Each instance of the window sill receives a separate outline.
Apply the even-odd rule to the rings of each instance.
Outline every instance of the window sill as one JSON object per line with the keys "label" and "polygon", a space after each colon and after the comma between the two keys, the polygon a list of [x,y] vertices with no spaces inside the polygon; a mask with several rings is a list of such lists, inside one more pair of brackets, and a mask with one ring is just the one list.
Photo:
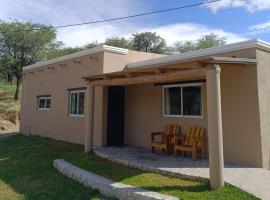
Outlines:
{"label": "window sill", "polygon": [[85,116],[83,115],[79,115],[73,114],[69,114],[69,117],[76,117],[83,118]]}
{"label": "window sill", "polygon": [[204,116],[199,116],[185,115],[164,115],[161,117],[174,118],[185,118],[198,119],[202,119],[203,117]]}
{"label": "window sill", "polygon": [[38,108],[38,111],[50,111],[50,109],[42,108]]}

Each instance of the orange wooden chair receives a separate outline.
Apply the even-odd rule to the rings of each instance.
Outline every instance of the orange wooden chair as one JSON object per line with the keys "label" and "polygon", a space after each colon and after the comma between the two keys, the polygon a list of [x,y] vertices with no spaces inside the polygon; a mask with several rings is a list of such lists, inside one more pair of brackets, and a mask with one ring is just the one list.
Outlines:
{"label": "orange wooden chair", "polygon": [[[152,152],[154,153],[156,148],[159,149],[161,149],[164,153],[166,150],[167,155],[169,155],[172,150],[173,152],[173,144],[174,140],[173,139],[174,135],[176,135],[180,133],[180,128],[178,125],[170,124],[165,127],[165,131],[159,132],[155,132],[151,133],[151,142]],[[159,140],[157,140],[157,136],[159,136]]]}
{"label": "orange wooden chair", "polygon": [[185,155],[185,152],[191,152],[192,154],[192,159],[195,160],[196,160],[196,156],[198,151],[202,152],[201,153],[201,157],[204,158],[205,158],[205,129],[202,127],[190,127],[187,131],[186,135],[181,134],[179,135],[175,135],[174,138],[174,155],[176,156],[178,152],[183,152]]}

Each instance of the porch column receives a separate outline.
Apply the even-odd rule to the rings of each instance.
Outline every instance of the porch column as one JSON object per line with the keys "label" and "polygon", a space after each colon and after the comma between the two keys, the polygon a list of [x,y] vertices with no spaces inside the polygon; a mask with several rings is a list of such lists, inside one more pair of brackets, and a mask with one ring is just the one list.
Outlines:
{"label": "porch column", "polygon": [[92,151],[93,141],[94,115],[94,103],[95,93],[95,89],[92,85],[91,87],[88,83],[85,95],[85,124],[84,143],[84,152],[86,153],[90,153],[88,152]]}
{"label": "porch column", "polygon": [[223,173],[224,169],[223,148],[222,125],[221,97],[220,84],[220,74],[221,70],[219,65],[214,65],[210,66],[207,70],[206,74],[207,84],[207,100],[208,122],[208,132],[209,154],[209,161],[210,179],[210,183],[212,188],[219,188],[224,186],[224,175]]}

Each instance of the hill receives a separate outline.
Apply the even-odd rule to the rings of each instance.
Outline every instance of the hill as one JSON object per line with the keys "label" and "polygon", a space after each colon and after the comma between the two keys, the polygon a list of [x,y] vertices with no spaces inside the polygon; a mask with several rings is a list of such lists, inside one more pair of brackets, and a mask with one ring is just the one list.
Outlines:
{"label": "hill", "polygon": [[7,132],[13,132],[18,131],[19,124],[19,120],[20,103],[20,99],[16,101],[15,101],[13,97],[15,92],[16,86],[14,85],[8,84],[1,82],[0,83],[0,133]]}

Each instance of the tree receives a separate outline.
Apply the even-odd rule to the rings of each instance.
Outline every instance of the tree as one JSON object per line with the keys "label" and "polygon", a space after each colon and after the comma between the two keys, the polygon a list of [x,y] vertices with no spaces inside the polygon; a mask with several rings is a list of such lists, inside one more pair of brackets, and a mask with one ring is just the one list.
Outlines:
{"label": "tree", "polygon": [[166,50],[166,44],[165,40],[154,32],[143,32],[141,33],[136,33],[132,35],[131,41],[131,45],[135,50],[139,51],[157,53],[164,53]]}
{"label": "tree", "polygon": [[13,99],[18,99],[20,89],[20,85],[22,80],[23,66],[29,65],[34,63],[45,59],[46,51],[52,43],[56,42],[56,33],[54,29],[50,26],[38,24],[33,24],[28,22],[24,23],[18,22],[8,22],[0,21],[0,59],[5,61],[11,67],[12,73],[16,79],[16,91]]}
{"label": "tree", "polygon": [[182,53],[186,52],[191,51],[208,48],[213,47],[217,47],[226,44],[226,39],[222,37],[222,38],[217,35],[218,34],[211,33],[209,34],[204,36],[200,38],[196,41],[187,41],[183,42],[179,41],[175,42],[172,48],[171,48],[172,53]]}
{"label": "tree", "polygon": [[226,44],[226,40],[223,36],[222,38],[217,35],[218,34],[211,33],[209,34],[204,36],[197,40],[196,49],[203,49],[212,47],[216,47],[221,46]]}
{"label": "tree", "polygon": [[103,44],[108,45],[121,48],[131,49],[131,46],[129,40],[125,39],[127,38],[121,37],[109,37],[111,38],[106,38],[105,43]]}
{"label": "tree", "polygon": [[79,47],[72,48],[74,47],[62,47],[60,48],[52,49],[47,52],[46,55],[46,60],[47,60],[59,57],[70,54],[78,52],[84,49]]}
{"label": "tree", "polygon": [[83,46],[83,49],[87,49],[96,47],[100,45],[102,45],[96,40],[94,41],[93,41]]}

